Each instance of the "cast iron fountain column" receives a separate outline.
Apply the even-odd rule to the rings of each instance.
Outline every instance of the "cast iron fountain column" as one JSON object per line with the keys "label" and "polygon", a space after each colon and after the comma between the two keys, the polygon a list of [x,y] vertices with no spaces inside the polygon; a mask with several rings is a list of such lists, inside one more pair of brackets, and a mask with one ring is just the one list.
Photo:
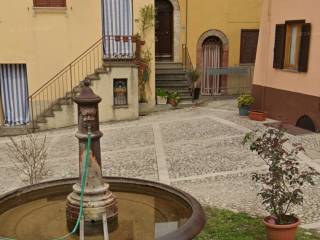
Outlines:
{"label": "cast iron fountain column", "polygon": [[78,131],[75,136],[79,139],[79,158],[80,180],[78,183],[73,186],[73,192],[68,195],[66,211],[67,215],[67,223],[69,230],[72,230],[78,218],[80,206],[81,180],[83,169],[82,162],[84,158],[86,150],[86,145],[88,137],[88,133],[90,130],[92,137],[92,141],[89,165],[89,169],[85,188],[83,201],[84,211],[84,218],[85,234],[89,235],[103,232],[102,231],[102,226],[103,214],[107,213],[109,231],[113,231],[117,227],[118,213],[115,197],[109,189],[109,185],[103,181],[102,175],[101,164],[100,137],[101,138],[103,134],[99,131],[99,117],[98,104],[101,100],[101,98],[95,94],[89,86],[91,81],[85,80],[84,85],[79,96],[75,97],[74,100],[78,105]]}

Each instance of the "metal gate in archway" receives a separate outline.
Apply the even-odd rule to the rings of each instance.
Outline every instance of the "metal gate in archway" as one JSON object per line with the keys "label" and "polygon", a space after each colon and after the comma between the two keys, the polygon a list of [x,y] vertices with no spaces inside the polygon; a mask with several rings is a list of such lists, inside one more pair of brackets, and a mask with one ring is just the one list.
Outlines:
{"label": "metal gate in archway", "polygon": [[216,95],[220,94],[221,82],[221,77],[220,75],[216,75],[208,74],[208,69],[215,69],[220,68],[221,64],[222,56],[222,43],[220,39],[216,37],[208,37],[204,42],[202,47],[203,67],[202,74],[203,72],[201,87],[201,94],[204,95],[209,96]]}

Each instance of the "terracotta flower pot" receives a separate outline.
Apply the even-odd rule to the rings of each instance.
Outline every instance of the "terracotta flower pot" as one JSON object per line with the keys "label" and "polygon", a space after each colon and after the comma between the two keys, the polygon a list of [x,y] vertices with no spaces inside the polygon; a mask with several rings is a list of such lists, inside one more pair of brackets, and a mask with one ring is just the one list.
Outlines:
{"label": "terracotta flower pot", "polygon": [[279,225],[275,224],[275,221],[273,217],[270,216],[265,218],[264,219],[263,221],[266,228],[267,234],[267,240],[295,240],[296,236],[297,229],[299,224],[300,224],[300,221],[297,217],[295,223],[286,225]]}
{"label": "terracotta flower pot", "polygon": [[172,105],[174,107],[178,106],[177,105],[177,101],[174,99],[172,99],[168,98],[168,103]]}
{"label": "terracotta flower pot", "polygon": [[266,113],[258,111],[250,111],[249,116],[250,119],[256,121],[265,121],[266,119]]}

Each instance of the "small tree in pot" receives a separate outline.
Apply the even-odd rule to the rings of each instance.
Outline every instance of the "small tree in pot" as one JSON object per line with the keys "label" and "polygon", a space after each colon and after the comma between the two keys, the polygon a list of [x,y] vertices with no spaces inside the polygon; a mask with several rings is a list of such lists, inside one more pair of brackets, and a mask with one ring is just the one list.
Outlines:
{"label": "small tree in pot", "polygon": [[199,97],[200,92],[200,88],[196,87],[196,83],[198,80],[200,76],[200,74],[198,70],[196,69],[192,69],[187,72],[187,75],[190,81],[191,89],[193,95],[193,99],[198,99]]}
{"label": "small tree in pot", "polygon": [[238,101],[239,115],[242,116],[247,116],[249,115],[249,111],[251,106],[254,102],[254,98],[251,95],[247,94],[243,94],[238,97]]}
{"label": "small tree in pot", "polygon": [[319,174],[311,168],[305,171],[301,171],[297,155],[303,149],[300,144],[296,144],[291,147],[287,144],[288,140],[285,135],[283,130],[268,128],[265,132],[257,136],[257,132],[247,134],[242,143],[250,143],[250,150],[257,153],[260,158],[265,162],[268,167],[268,171],[264,173],[253,173],[252,180],[261,185],[260,190],[258,194],[262,199],[266,209],[271,215],[263,219],[267,232],[268,240],[294,240],[297,228],[300,222],[298,218],[292,214],[293,206],[303,204],[303,193],[302,188],[305,183],[314,185],[313,177]]}

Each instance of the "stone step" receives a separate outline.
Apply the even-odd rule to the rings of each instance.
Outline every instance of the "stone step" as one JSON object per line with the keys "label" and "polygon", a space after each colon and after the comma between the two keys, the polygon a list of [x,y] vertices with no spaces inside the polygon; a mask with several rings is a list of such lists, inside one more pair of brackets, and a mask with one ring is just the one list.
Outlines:
{"label": "stone step", "polygon": [[189,84],[185,81],[162,81],[158,82],[157,80],[156,85],[156,87],[162,88],[166,87],[168,88],[175,87],[173,88],[182,87],[189,87]]}
{"label": "stone step", "polygon": [[45,117],[38,117],[36,121],[37,124],[41,123],[39,124],[43,123],[47,123],[47,121]]}
{"label": "stone step", "polygon": [[102,68],[95,69],[95,73],[97,74],[101,74],[108,73],[108,72],[107,68],[101,67]]}
{"label": "stone step", "polygon": [[157,75],[156,77],[156,81],[166,80],[170,80],[179,81],[179,80],[183,81],[187,80],[186,76],[184,74],[178,75],[173,75],[169,74],[171,75],[161,74],[163,75]]}
{"label": "stone step", "polygon": [[156,62],[156,66],[155,66],[157,70],[160,69],[183,69],[183,64],[181,63],[164,62],[163,62]]}
{"label": "stone step", "polygon": [[161,84],[164,85],[177,84],[181,84],[182,86],[182,84],[186,86],[189,86],[189,82],[186,80],[175,80],[171,79],[173,80],[156,80],[156,85],[160,84],[161,86]]}
{"label": "stone step", "polygon": [[61,105],[59,104],[54,104],[51,109],[53,110],[51,111],[62,111]]}
{"label": "stone step", "polygon": [[101,79],[100,78],[98,74],[94,73],[94,74],[87,75],[87,77],[86,78],[92,81],[97,80]]}
{"label": "stone step", "polygon": [[47,111],[43,114],[43,117],[54,117],[55,116],[53,111],[51,107],[51,109]]}
{"label": "stone step", "polygon": [[156,69],[156,76],[161,75],[184,75],[187,73],[182,69]]}
{"label": "stone step", "polygon": [[64,97],[66,98],[62,98],[58,99],[58,104],[63,105],[68,105],[72,104],[72,98],[68,97]]}
{"label": "stone step", "polygon": [[72,98],[76,92],[75,92],[74,88],[72,92],[67,92],[65,97],[68,98]]}
{"label": "stone step", "polygon": [[192,97],[187,96],[189,97],[185,96],[180,96],[180,101],[183,102],[184,101],[188,101],[192,102]]}
{"label": "stone step", "polygon": [[[190,89],[187,87],[183,87],[185,88],[179,88],[178,91],[181,93],[188,94],[190,93]],[[175,91],[177,90],[176,88],[164,87],[160,89],[164,89],[162,90],[169,92],[167,91],[171,92],[169,91]]]}
{"label": "stone step", "polygon": [[181,100],[178,105],[179,108],[179,106],[182,107],[189,107],[193,106],[193,102],[191,98],[190,100]]}

